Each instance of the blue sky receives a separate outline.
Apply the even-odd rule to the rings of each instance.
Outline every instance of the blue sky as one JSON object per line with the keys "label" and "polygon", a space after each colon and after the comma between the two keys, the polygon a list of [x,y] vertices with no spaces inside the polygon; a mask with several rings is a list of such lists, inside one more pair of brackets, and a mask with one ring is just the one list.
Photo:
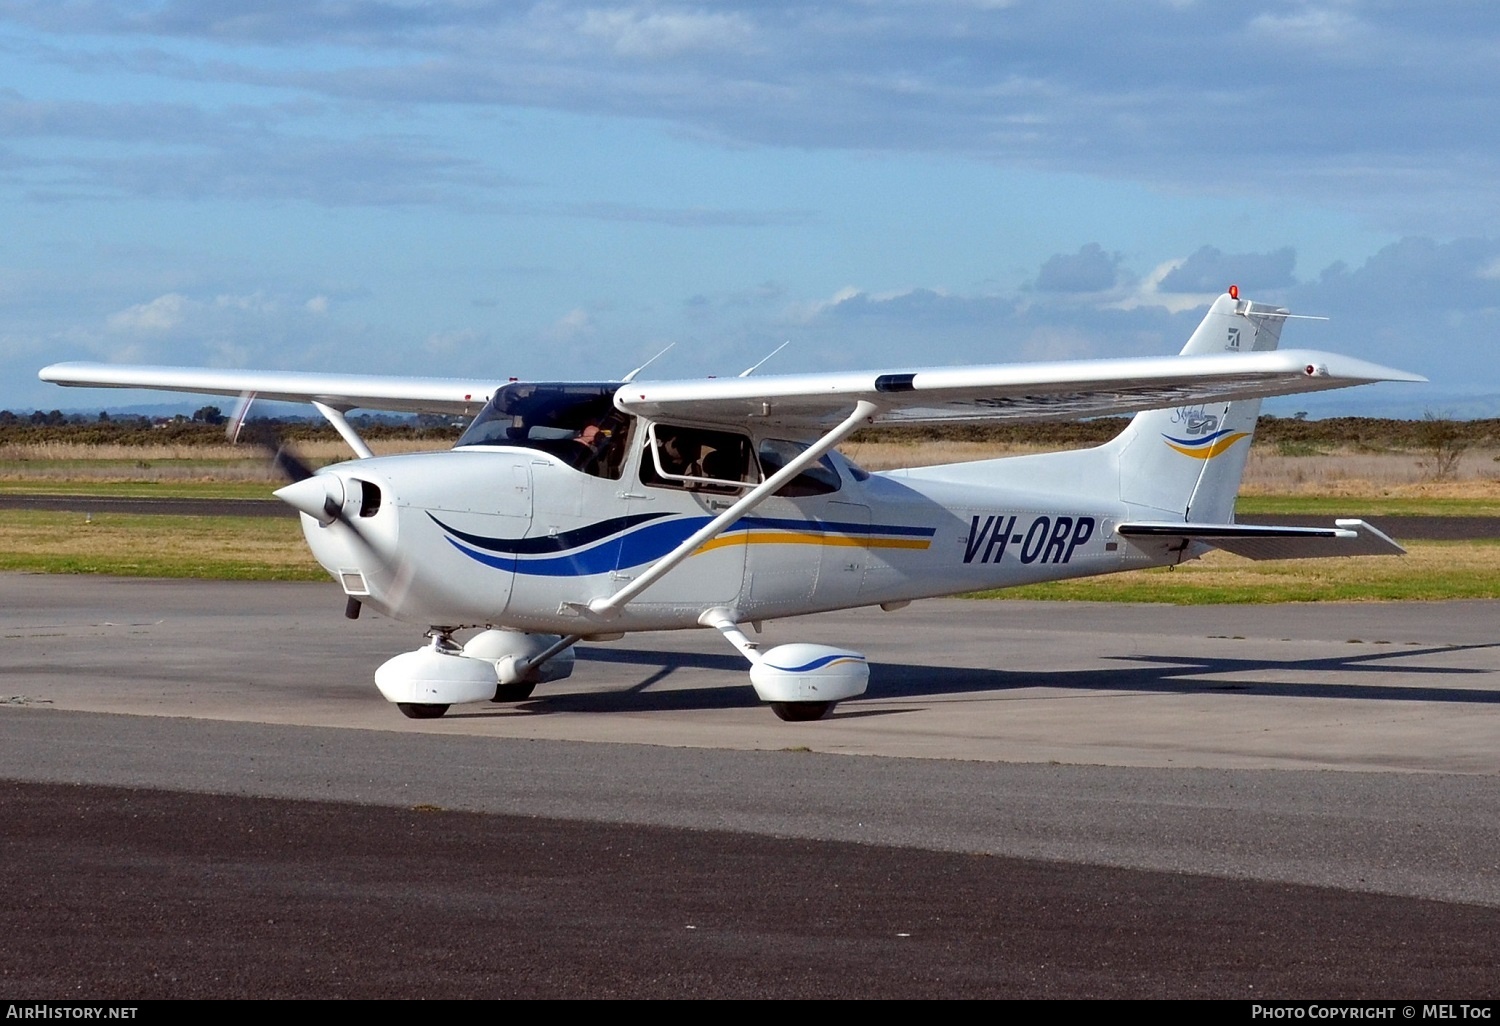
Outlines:
{"label": "blue sky", "polygon": [[1284,343],[1345,352],[1427,374],[1433,387],[1365,390],[1400,414],[1430,406],[1500,416],[1500,9],[1486,2],[1040,2],[853,0],[842,3],[297,2],[0,0],[0,407],[71,408],[136,401],[122,393],[67,392],[35,382],[38,367],[62,359],[497,377],[614,377],[673,342],[663,375],[734,374],[790,338],[766,372],[1174,353],[1214,294],[1235,281],[1248,296],[1332,319],[1291,325]]}

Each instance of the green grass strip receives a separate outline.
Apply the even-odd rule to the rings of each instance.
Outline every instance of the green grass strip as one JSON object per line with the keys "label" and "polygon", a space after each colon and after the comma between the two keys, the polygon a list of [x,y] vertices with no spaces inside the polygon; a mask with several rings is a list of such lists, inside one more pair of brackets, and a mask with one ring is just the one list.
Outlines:
{"label": "green grass strip", "polygon": [[66,480],[29,480],[25,481],[0,481],[0,494],[78,496],[128,498],[270,499],[279,484],[266,483],[177,482],[167,483],[143,482],[98,482]]}
{"label": "green grass strip", "polygon": [[327,575],[308,552],[297,520],[290,518],[213,517],[99,514],[0,510],[0,570],[40,573],[59,573],[244,580],[327,580]]}
{"label": "green grass strip", "polygon": [[1406,516],[1500,516],[1500,501],[1492,499],[1438,498],[1283,496],[1258,496],[1240,496],[1236,503],[1236,518],[1248,518],[1258,514],[1277,515],[1302,515],[1336,517]]}
{"label": "green grass strip", "polygon": [[970,598],[1157,603],[1180,605],[1248,604],[1342,601],[1410,601],[1500,599],[1500,542],[1488,540],[1460,542],[1411,542],[1406,556],[1269,561],[1251,561],[1219,552],[1174,568],[1155,568],[1089,578],[979,592]]}

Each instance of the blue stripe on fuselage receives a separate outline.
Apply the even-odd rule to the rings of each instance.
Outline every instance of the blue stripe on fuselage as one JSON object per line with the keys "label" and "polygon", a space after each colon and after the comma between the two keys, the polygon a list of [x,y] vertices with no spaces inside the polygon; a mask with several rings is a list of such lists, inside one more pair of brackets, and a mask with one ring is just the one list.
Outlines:
{"label": "blue stripe on fuselage", "polygon": [[448,533],[476,547],[490,551],[515,555],[536,555],[573,549],[627,530],[632,527],[672,515],[668,513],[647,513],[607,519],[556,535],[507,539],[482,536],[458,530],[428,512],[428,516]]}
{"label": "blue stripe on fuselage", "polygon": [[[525,575],[562,577],[587,576],[634,567],[660,559],[709,522],[710,518],[687,516],[662,521],[667,514],[645,514],[610,519],[552,537],[512,539],[484,537],[452,528],[428,512],[428,516],[451,536],[447,540],[465,555],[488,566]],[[933,528],[792,519],[744,517],[725,530],[725,534],[755,530],[780,530],[864,536],[889,536],[932,537],[936,532]],[[540,559],[542,553],[560,554]],[[564,551],[570,541],[574,551]]]}

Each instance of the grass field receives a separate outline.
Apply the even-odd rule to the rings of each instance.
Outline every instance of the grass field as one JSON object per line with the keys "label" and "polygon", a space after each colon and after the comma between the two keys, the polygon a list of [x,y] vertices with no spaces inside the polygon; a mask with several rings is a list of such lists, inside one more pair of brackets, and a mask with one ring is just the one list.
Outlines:
{"label": "grass field", "polygon": [[1274,561],[1253,561],[1218,551],[1174,568],[1161,568],[980,593],[972,597],[987,598],[1170,603],[1188,605],[1236,603],[1486,599],[1500,598],[1500,541],[1409,542],[1407,556]]}
{"label": "grass field", "polygon": [[62,479],[56,480],[0,480],[0,494],[17,495],[57,495],[137,498],[270,499],[281,482],[265,481],[235,483],[211,480],[203,481],[187,481],[147,482],[123,480]]}
{"label": "grass field", "polygon": [[0,570],[47,573],[88,573],[134,576],[261,580],[325,580],[329,577],[308,553],[297,518],[231,517],[89,514],[8,510],[0,512]]}

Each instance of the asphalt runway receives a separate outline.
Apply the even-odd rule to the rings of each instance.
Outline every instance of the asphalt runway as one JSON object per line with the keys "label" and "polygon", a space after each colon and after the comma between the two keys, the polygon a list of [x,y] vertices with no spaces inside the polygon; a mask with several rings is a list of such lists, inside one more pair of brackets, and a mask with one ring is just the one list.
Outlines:
{"label": "asphalt runway", "polygon": [[575,677],[542,687],[528,703],[463,707],[439,721],[407,721],[381,699],[370,678],[380,660],[420,643],[420,630],[371,616],[346,622],[337,587],[0,575],[0,785],[8,884],[0,905],[0,979],[11,996],[1102,996],[1494,998],[1500,915],[1500,603],[1462,603],[1190,608],[946,600],[767,624],[764,642],[834,641],[867,651],[875,665],[870,693],[815,724],[783,724],[753,700],[739,659],[712,631],[643,636],[582,649]]}
{"label": "asphalt runway", "polygon": [[[86,514],[221,516],[272,517],[296,518],[297,513],[276,498],[251,499],[159,498],[54,494],[0,494],[0,509],[70,512]],[[267,485],[268,496],[275,487]]]}

